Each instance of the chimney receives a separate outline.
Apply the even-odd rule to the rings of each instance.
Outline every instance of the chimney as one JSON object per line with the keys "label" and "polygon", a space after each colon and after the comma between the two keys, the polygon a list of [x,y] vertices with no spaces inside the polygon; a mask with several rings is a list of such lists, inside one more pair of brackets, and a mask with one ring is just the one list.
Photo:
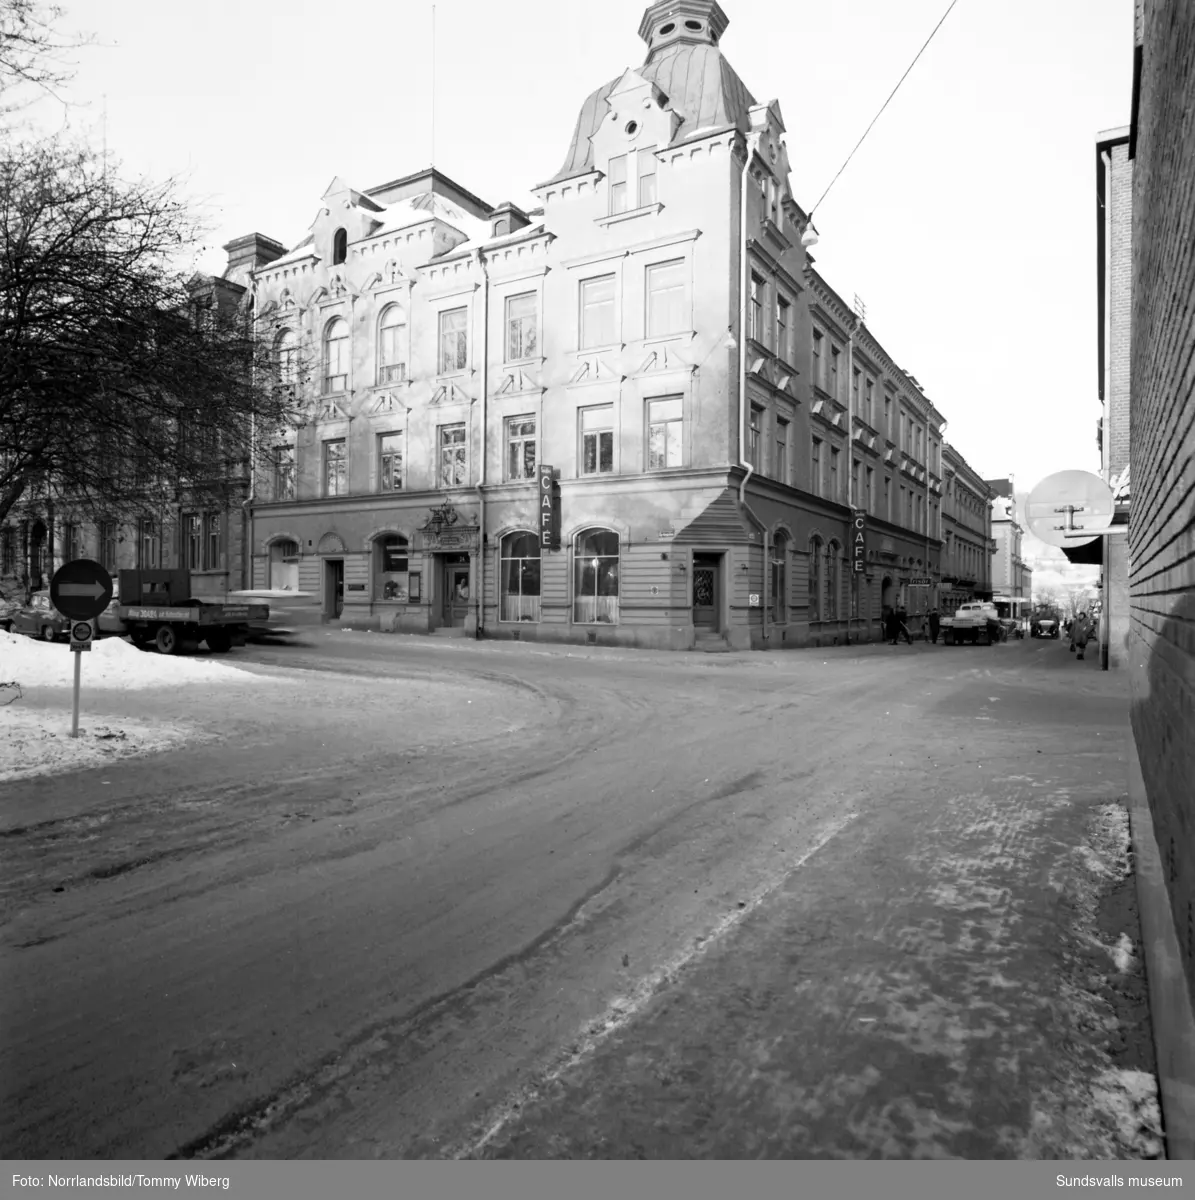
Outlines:
{"label": "chimney", "polygon": [[273,239],[258,233],[253,233],[232,240],[222,247],[228,255],[228,264],[222,277],[227,280],[246,286],[248,282],[248,273],[257,268],[268,264],[286,253],[286,247]]}
{"label": "chimney", "polygon": [[531,222],[528,215],[510,201],[503,201],[491,212],[491,236],[498,237],[510,234],[528,226]]}

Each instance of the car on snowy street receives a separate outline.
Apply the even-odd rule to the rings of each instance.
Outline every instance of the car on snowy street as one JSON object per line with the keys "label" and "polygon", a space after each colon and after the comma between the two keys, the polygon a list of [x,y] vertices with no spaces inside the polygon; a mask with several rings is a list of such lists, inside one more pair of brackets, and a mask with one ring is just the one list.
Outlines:
{"label": "car on snowy street", "polygon": [[10,628],[12,632],[50,642],[64,640],[69,637],[70,620],[53,607],[48,592],[33,593],[29,603],[19,607],[10,614]]}

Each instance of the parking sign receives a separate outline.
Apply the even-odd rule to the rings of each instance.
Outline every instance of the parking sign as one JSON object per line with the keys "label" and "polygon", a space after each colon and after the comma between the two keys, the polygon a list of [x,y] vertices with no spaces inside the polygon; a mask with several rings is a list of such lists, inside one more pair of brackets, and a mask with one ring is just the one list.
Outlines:
{"label": "parking sign", "polygon": [[94,627],[91,621],[75,621],[71,623],[70,634],[70,649],[78,652],[91,650],[94,636]]}

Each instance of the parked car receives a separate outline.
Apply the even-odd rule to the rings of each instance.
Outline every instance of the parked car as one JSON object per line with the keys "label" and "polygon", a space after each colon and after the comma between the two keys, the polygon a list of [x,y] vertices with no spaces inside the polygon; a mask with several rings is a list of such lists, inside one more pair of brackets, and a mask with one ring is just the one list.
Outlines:
{"label": "parked car", "polygon": [[1058,639],[1059,635],[1059,625],[1058,621],[1053,619],[1044,618],[1036,621],[1033,625],[1031,632],[1031,636],[1035,637],[1050,638]]}
{"label": "parked car", "polygon": [[13,615],[20,606],[20,600],[0,598],[0,630],[5,631],[11,631]]}
{"label": "parked car", "polygon": [[128,627],[121,617],[119,611],[120,602],[118,590],[114,590],[112,599],[107,607],[95,620],[95,634],[97,638],[109,636],[125,636],[128,632]]}
{"label": "parked car", "polygon": [[48,592],[38,592],[33,594],[29,603],[18,608],[11,614],[11,631],[50,642],[69,639],[70,620],[53,607]]}

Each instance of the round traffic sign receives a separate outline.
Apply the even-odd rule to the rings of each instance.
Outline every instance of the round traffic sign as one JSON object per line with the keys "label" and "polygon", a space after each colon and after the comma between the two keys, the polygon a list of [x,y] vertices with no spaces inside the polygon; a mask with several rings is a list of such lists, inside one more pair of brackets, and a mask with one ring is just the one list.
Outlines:
{"label": "round traffic sign", "polygon": [[71,630],[71,636],[72,640],[80,642],[86,642],[92,638],[93,630],[90,620],[73,623]]}
{"label": "round traffic sign", "polygon": [[58,611],[71,620],[88,620],[97,616],[106,609],[113,595],[113,582],[109,574],[99,563],[85,559],[77,559],[66,563],[55,572],[50,583],[51,602]]}
{"label": "round traffic sign", "polygon": [[1034,535],[1049,545],[1074,548],[1093,542],[1111,526],[1114,507],[1112,489],[1098,476],[1087,471],[1072,470],[1055,473],[1040,481],[1030,494],[1025,506],[1026,522]]}

